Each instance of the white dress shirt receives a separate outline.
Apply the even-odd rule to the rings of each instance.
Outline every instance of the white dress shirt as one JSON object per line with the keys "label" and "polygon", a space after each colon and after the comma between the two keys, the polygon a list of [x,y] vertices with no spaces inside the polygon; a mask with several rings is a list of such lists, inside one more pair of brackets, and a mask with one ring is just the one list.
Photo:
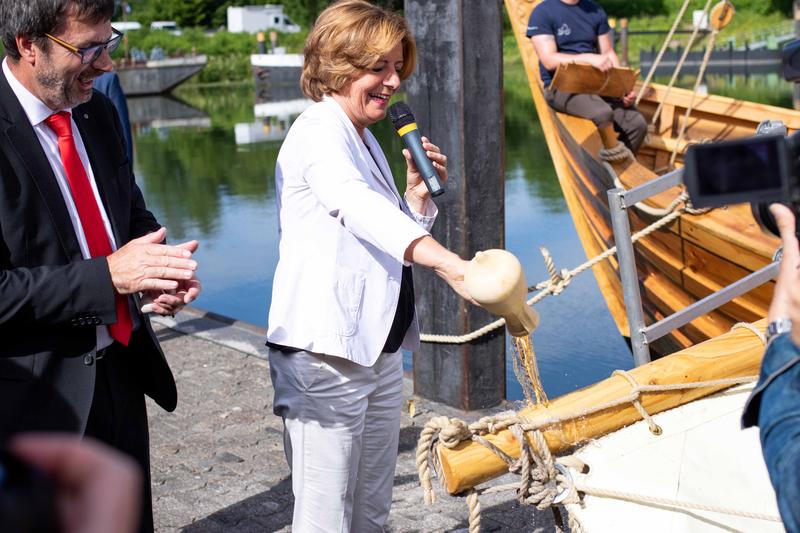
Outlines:
{"label": "white dress shirt", "polygon": [[[62,161],[58,145],[57,134],[44,122],[49,116],[59,111],[65,111],[71,114],[72,109],[52,110],[20,83],[11,71],[6,56],[2,63],[3,73],[26,114],[37,136],[55,176],[69,214],[84,259],[91,259],[88,245],[72,195],[70,187]],[[74,121],[71,120],[72,131],[78,153],[88,178],[113,250],[117,249],[110,222],[100,197],[86,150],[79,131]],[[97,350],[109,346],[113,341],[106,326],[97,326]]]}

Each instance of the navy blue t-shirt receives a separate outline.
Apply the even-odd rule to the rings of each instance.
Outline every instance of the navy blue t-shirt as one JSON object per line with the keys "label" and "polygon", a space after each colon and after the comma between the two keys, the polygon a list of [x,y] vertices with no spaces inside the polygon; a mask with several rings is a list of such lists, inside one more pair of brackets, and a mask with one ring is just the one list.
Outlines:
{"label": "navy blue t-shirt", "polygon": [[[531,12],[526,34],[529,38],[536,35],[554,35],[558,52],[569,54],[597,53],[597,37],[610,31],[607,15],[600,6],[591,0],[581,0],[575,5],[566,4],[561,0],[545,0]],[[539,65],[541,78],[545,87],[550,85],[554,72],[546,69],[540,61]]]}

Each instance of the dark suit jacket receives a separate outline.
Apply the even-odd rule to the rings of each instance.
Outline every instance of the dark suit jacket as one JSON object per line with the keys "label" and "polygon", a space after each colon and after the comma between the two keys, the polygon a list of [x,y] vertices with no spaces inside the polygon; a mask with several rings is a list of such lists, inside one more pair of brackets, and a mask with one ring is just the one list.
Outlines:
{"label": "dark suit jacket", "polygon": [[[105,257],[84,260],[65,204],[54,175],[33,128],[4,76],[0,71],[0,437],[19,430],[58,430],[83,432],[92,402],[96,368],[91,354],[96,342],[96,326],[116,322],[113,286]],[[119,120],[110,100],[96,91],[90,101],[73,109],[73,115],[85,144],[104,207],[110,219],[118,247],[159,227],[153,215],[147,210],[127,157]],[[133,317],[139,324],[124,355],[131,364],[131,378],[140,384],[143,391],[168,411],[175,409],[177,394],[173,377],[146,317]]]}

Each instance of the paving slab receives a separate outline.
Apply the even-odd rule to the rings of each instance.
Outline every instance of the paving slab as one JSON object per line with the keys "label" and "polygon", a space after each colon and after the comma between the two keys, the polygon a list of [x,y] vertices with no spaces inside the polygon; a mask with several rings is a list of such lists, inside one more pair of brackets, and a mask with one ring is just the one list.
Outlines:
{"label": "paving slab", "polygon": [[[155,525],[158,533],[184,531],[193,533],[290,531],[293,503],[290,472],[283,451],[281,419],[272,414],[272,394],[263,329],[191,307],[174,318],[157,317],[152,321],[176,378],[179,397],[176,412],[166,413],[148,399]],[[426,421],[433,416],[444,414],[472,421],[489,412],[462,412],[412,395],[412,382],[406,379],[405,396],[414,399],[415,415],[412,419],[407,410],[403,411],[398,461],[394,483],[393,504],[386,532],[467,532],[468,515],[465,499],[448,497],[438,486],[435,506],[425,506],[419,485],[415,463],[416,442]],[[482,532],[554,531],[553,514],[518,505],[511,492],[482,496]],[[516,480],[513,476],[505,476],[494,482],[507,484]]]}

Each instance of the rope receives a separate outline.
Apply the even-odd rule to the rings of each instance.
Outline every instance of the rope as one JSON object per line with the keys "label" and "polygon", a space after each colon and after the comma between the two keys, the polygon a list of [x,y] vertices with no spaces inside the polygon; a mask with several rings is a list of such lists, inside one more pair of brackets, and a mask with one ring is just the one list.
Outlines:
{"label": "rope", "polygon": [[633,157],[633,155],[629,148],[623,143],[618,141],[614,147],[610,148],[602,148],[599,153],[600,158],[609,162],[621,162],[629,159]]}
{"label": "rope", "polygon": [[590,487],[577,482],[575,485],[576,490],[592,496],[618,499],[643,504],[651,504],[676,508],[681,508],[705,511],[765,521],[782,522],[779,516],[748,512],[732,508],[701,504],[691,502],[644,495],[627,492]]}
{"label": "rope", "polygon": [[[550,295],[556,296],[562,293],[575,277],[603,261],[616,254],[617,248],[613,246],[572,270],[564,270],[554,275],[555,270],[549,252],[543,247],[539,248],[545,257],[545,262],[551,278],[528,288],[528,292],[539,291],[536,295],[527,300],[526,304],[532,306]],[[421,342],[451,344],[463,344],[471,342],[505,325],[505,319],[501,318],[478,329],[463,335],[446,335],[421,333],[420,338]],[[631,242],[635,243],[639,240],[670,224],[684,213],[693,214],[699,213],[690,211],[688,204],[679,209],[678,205],[682,202],[677,200],[670,204],[671,212],[640,231],[632,235]]]}
{"label": "rope", "polygon": [[731,331],[738,329],[746,329],[750,331],[755,335],[761,340],[762,344],[767,345],[766,336],[756,327],[752,323],[740,322],[735,324],[731,327]]}
{"label": "rope", "polygon": [[632,400],[632,403],[639,413],[643,420],[645,420],[651,433],[657,436],[662,434],[663,432],[662,428],[654,422],[651,416],[644,408],[639,400],[640,393],[641,389],[635,379],[626,370],[615,370],[611,375],[620,376],[627,380],[631,386],[632,390],[636,395],[635,399]]}
{"label": "rope", "polygon": [[[597,488],[574,483],[571,477],[560,472],[546,442],[542,429],[571,420],[580,419],[592,414],[627,403],[633,404],[653,434],[660,435],[662,431],[639,401],[641,394],[721,386],[731,386],[756,381],[759,376],[747,376],[695,382],[654,385],[638,383],[628,371],[616,370],[611,374],[627,380],[632,392],[626,396],[565,415],[551,417],[534,423],[514,412],[506,412],[484,417],[469,425],[460,419],[443,416],[433,418],[425,424],[418,443],[416,462],[425,503],[434,504],[435,496],[430,479],[430,463],[441,478],[441,467],[433,448],[437,442],[450,449],[469,439],[485,447],[507,465],[509,472],[520,474],[520,482],[481,489],[472,488],[467,495],[470,533],[478,533],[481,527],[479,495],[515,490],[519,502],[525,505],[534,505],[540,510],[552,508],[560,531],[563,525],[554,500],[563,493],[561,502],[568,510],[581,502],[579,492],[596,496],[621,499],[633,502],[707,511],[769,521],[781,521],[777,517],[733,509]],[[509,429],[520,446],[519,456],[515,459],[486,439],[485,435],[498,433]],[[561,459],[562,466],[582,470],[584,465],[577,457],[569,456]],[[762,332],[752,324],[738,323],[730,329],[747,329],[764,341]],[[574,513],[570,513],[569,526],[574,533],[583,533],[583,528]]]}
{"label": "rope", "polygon": [[688,120],[692,113],[697,93],[702,82],[715,45],[716,39],[720,30],[715,28],[710,35],[705,52],[695,83],[689,105],[685,111],[678,138],[673,148],[669,164],[673,167],[676,159],[680,143],[683,141],[688,124]]}
{"label": "rope", "polygon": [[[695,25],[686,46],[667,87],[665,94],[651,120],[651,124],[655,124],[659,117],[673,87],[680,73],[699,32],[699,25]],[[703,12],[704,17],[708,15],[712,0],[707,0]]]}
{"label": "rope", "polygon": [[639,103],[651,82],[655,72],[662,59],[673,36],[683,18],[691,0],[685,0],[676,18],[663,43],[661,48],[642,85],[636,99],[635,104],[637,107]]}

